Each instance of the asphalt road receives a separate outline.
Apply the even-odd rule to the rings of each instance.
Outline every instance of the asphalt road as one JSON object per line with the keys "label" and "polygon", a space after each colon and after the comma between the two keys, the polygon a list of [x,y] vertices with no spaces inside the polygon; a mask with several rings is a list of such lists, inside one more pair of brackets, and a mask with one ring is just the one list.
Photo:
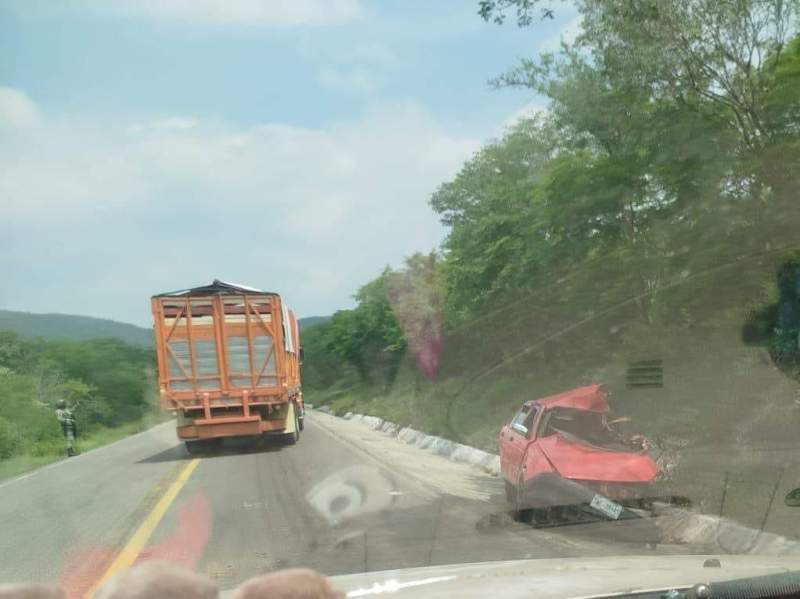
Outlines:
{"label": "asphalt road", "polygon": [[[65,460],[0,485],[0,581],[59,581],[73,597],[83,597],[103,575],[137,560],[160,559],[182,564],[213,576],[225,590],[254,575],[289,566],[308,566],[329,575],[418,566],[522,558],[647,553],[646,538],[602,527],[537,530],[507,518],[499,480],[478,473],[459,476],[482,493],[473,497],[466,493],[451,494],[421,478],[420,471],[437,472],[424,461],[436,458],[438,468],[450,468],[442,458],[421,456],[418,460],[402,456],[395,460],[334,431],[327,419],[310,417],[299,443],[295,446],[231,444],[214,454],[192,459],[176,440],[172,422],[70,460]],[[655,551],[685,552],[688,548],[658,547]]]}

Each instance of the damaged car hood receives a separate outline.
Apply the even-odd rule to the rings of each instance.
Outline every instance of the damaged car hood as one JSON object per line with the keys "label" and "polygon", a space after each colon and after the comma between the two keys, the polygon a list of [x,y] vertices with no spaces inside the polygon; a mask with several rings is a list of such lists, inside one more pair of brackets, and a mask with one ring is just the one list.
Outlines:
{"label": "damaged car hood", "polygon": [[538,445],[549,461],[562,477],[578,480],[630,483],[650,482],[654,479],[659,469],[654,460],[645,452],[627,452],[611,450],[570,441],[558,433],[538,440]]}

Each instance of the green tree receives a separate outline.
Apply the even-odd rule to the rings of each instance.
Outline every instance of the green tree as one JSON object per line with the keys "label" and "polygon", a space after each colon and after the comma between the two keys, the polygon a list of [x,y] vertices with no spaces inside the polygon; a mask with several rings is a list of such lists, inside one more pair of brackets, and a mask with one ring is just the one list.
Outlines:
{"label": "green tree", "polygon": [[551,122],[544,118],[522,121],[500,141],[488,145],[466,163],[454,179],[441,185],[431,198],[430,203],[449,230],[444,246],[443,281],[449,315],[454,322],[462,321],[488,302],[496,301],[511,289],[525,288],[535,284],[535,278],[546,258],[542,248],[555,243],[549,221],[544,217],[542,199],[535,194],[536,187],[547,184],[544,169],[553,154],[559,151],[560,140]]}
{"label": "green tree", "polygon": [[[647,86],[655,99],[665,98],[700,111],[710,104],[737,130],[744,145],[750,148],[761,147],[775,132],[766,117],[766,98],[776,74],[775,70],[797,23],[800,6],[798,0],[666,0],[657,2],[632,0],[581,0],[577,5],[582,17],[582,31],[571,50],[583,52],[595,66],[636,87]],[[479,12],[484,18],[502,22],[504,14],[512,8],[517,10],[519,25],[526,26],[533,22],[532,12],[546,3],[535,0],[485,0],[479,3]],[[500,79],[500,83],[536,87],[541,81],[543,63],[526,59],[515,69]]]}
{"label": "green tree", "polygon": [[387,283],[392,271],[387,267],[379,277],[360,288],[355,296],[357,305],[355,309],[336,312],[331,319],[328,340],[328,349],[354,368],[365,382],[389,384],[393,381],[406,347],[405,339],[390,305]]}
{"label": "green tree", "polygon": [[9,331],[0,331],[0,366],[16,371],[22,370],[29,357],[29,353],[28,348],[16,333]]}
{"label": "green tree", "polygon": [[[794,178],[786,176],[797,171],[797,148],[791,149],[785,137],[796,129],[797,77],[791,60],[796,46],[789,42],[799,12],[797,0],[666,0],[662,2],[634,2],[630,0],[584,0],[578,3],[582,30],[573,44],[563,44],[560,52],[522,60],[518,66],[496,80],[495,84],[529,87],[549,98],[554,125],[569,148],[584,142],[587,151],[575,161],[558,156],[544,206],[554,207],[544,218],[570,250],[561,259],[580,259],[579,238],[594,237],[585,255],[613,255],[642,316],[649,322],[658,290],[679,273],[700,271],[744,253],[762,250],[787,234]],[[479,3],[482,18],[502,22],[508,12],[516,11],[518,25],[531,26],[539,10],[547,17],[555,4],[536,0],[490,0]],[[699,244],[714,251],[685,251]],[[726,210],[725,221],[719,221],[720,210]],[[671,220],[671,231],[662,225]],[[739,241],[731,244],[732,232]]]}

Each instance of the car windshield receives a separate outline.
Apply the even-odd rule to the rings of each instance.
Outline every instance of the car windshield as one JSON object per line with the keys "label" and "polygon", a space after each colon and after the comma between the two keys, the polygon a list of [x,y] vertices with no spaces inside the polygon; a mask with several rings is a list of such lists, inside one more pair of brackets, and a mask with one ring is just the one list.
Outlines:
{"label": "car windshield", "polygon": [[407,0],[116,0],[0,1],[0,569],[0,581],[59,585],[69,598],[100,597],[137,567],[164,563],[226,592],[255,577],[301,566],[316,571],[346,593],[398,590],[379,578],[341,578],[389,570],[517,560],[592,558],[624,568],[632,556],[679,564],[680,556],[710,555],[762,559],[800,554],[800,0]]}

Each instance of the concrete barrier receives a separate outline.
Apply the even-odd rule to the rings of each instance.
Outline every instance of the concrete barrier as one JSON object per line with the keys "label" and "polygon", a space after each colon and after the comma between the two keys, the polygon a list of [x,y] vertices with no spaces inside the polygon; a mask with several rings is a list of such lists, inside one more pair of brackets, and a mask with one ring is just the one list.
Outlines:
{"label": "concrete barrier", "polygon": [[717,553],[773,555],[800,555],[800,542],[791,540],[776,534],[761,531],[747,527],[726,518],[696,513],[664,504],[656,504],[654,511],[655,519],[663,533],[663,542],[676,542],[709,547],[710,551]]}
{"label": "concrete barrier", "polygon": [[344,418],[364,424],[373,430],[379,430],[391,436],[395,436],[405,443],[450,459],[457,462],[475,466],[495,476],[500,474],[499,456],[434,435],[429,435],[409,427],[401,427],[395,423],[371,416],[347,413]]}
{"label": "concrete barrier", "polygon": [[381,427],[381,431],[389,435],[393,436],[397,436],[399,429],[399,425],[388,421],[385,421]]}
{"label": "concrete barrier", "polygon": [[372,416],[361,416],[361,422],[373,430],[379,430],[384,423],[384,420],[380,418]]}
{"label": "concrete barrier", "polygon": [[423,434],[415,429],[408,427],[403,427],[398,433],[398,438],[404,442],[411,445],[415,444],[418,437]]}

